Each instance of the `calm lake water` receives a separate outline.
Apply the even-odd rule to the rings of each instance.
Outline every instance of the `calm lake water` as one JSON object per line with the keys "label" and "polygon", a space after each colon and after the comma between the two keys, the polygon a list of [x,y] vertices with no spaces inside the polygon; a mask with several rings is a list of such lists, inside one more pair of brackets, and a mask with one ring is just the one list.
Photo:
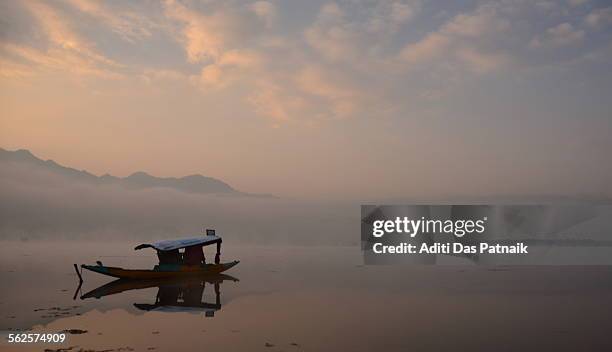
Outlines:
{"label": "calm lake water", "polygon": [[[72,264],[102,262],[106,265],[150,269],[156,262],[154,251],[132,251],[137,243],[33,242],[0,242],[0,329],[4,335],[20,330],[35,332],[57,332],[70,329],[81,333],[68,335],[64,344],[0,344],[1,351],[43,351],[47,349],[114,351],[396,351],[484,350],[491,351],[541,350],[598,351],[612,349],[610,330],[612,323],[612,267],[523,267],[501,268],[438,266],[363,266],[359,247],[309,247],[224,245],[222,257],[225,261],[237,259],[242,262],[226,273],[239,281],[228,278],[218,283],[218,298],[212,282],[171,283],[131,290],[98,298],[78,298],[114,279],[84,271],[84,284],[73,301],[78,282]],[[213,258],[212,249],[207,249],[207,258]],[[164,304],[175,300],[180,307]]]}

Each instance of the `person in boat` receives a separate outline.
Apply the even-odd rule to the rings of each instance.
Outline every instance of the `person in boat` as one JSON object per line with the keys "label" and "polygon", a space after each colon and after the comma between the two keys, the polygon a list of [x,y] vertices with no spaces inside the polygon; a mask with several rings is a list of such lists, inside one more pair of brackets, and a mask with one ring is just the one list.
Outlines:
{"label": "person in boat", "polygon": [[159,261],[160,264],[182,264],[181,255],[178,249],[166,251],[157,250],[157,254]]}
{"label": "person in boat", "polygon": [[186,247],[184,254],[184,265],[199,265],[206,264],[203,248],[201,245],[196,245],[194,246]]}
{"label": "person in boat", "polygon": [[157,254],[160,264],[171,264],[194,265],[202,265],[206,263],[202,245],[195,245],[193,246],[185,247],[184,253],[180,253],[179,249],[165,251],[157,250]]}

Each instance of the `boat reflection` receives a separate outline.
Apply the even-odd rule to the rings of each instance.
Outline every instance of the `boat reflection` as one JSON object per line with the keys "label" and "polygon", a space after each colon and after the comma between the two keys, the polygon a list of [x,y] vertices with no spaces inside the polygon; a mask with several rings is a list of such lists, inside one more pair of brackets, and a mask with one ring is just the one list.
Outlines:
{"label": "boat reflection", "polygon": [[[84,294],[80,297],[82,300],[92,298],[98,299],[107,296],[121,293],[127,291],[144,289],[158,287],[157,295],[154,303],[134,303],[133,306],[140,310],[149,311],[174,312],[204,312],[206,317],[214,317],[215,312],[221,309],[221,297],[220,286],[225,281],[238,282],[238,279],[229,275],[221,274],[198,277],[163,279],[141,280],[119,279],[101,286]],[[215,296],[215,303],[203,302],[204,293],[207,286],[214,290]]]}

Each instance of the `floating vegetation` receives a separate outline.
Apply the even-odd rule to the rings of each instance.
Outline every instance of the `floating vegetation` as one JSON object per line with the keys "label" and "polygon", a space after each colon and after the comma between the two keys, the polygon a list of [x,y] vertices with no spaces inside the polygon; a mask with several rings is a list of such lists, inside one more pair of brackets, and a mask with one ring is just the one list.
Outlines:
{"label": "floating vegetation", "polygon": [[[131,347],[127,346],[128,347],[120,347],[116,349],[106,349],[102,350],[88,349],[80,348],[77,350],[75,349],[79,346],[71,346],[71,347],[55,349],[45,349],[44,352],[120,352],[135,351],[135,349]],[[154,346],[153,349],[155,349]]]}
{"label": "floating vegetation", "polygon": [[87,330],[75,329],[68,329],[61,331],[62,333],[75,334],[84,334],[88,332]]}
{"label": "floating vegetation", "polygon": [[[72,314],[72,311],[76,309],[82,307],[78,305],[72,305],[74,306],[64,307],[56,307],[58,306],[47,308],[37,308],[32,311],[36,312],[43,311],[47,313],[43,315],[41,315],[41,318],[55,318],[64,317]],[[80,313],[76,313],[76,315],[80,315]]]}
{"label": "floating vegetation", "polygon": [[77,346],[71,346],[71,347],[55,349],[45,349],[44,352],[66,352],[74,350],[72,349],[79,347]]}

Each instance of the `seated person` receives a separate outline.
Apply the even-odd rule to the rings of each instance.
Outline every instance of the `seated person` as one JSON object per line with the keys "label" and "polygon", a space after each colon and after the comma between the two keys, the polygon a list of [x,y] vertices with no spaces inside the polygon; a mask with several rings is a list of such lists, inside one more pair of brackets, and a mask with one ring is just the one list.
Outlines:
{"label": "seated person", "polygon": [[205,259],[202,246],[192,246],[190,247],[186,247],[185,250],[184,257],[184,261],[186,265],[198,265],[205,264]]}
{"label": "seated person", "polygon": [[178,249],[174,250],[166,251],[162,251],[158,250],[157,253],[160,265],[161,264],[180,264],[181,262],[180,254]]}

